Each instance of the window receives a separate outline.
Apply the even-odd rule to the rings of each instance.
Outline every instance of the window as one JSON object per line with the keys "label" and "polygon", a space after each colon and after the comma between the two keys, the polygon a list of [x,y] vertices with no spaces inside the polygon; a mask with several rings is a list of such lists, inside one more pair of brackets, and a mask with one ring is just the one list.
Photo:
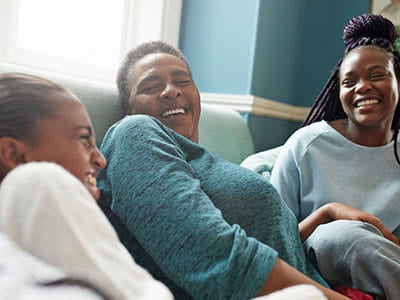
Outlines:
{"label": "window", "polygon": [[122,58],[128,50],[143,41],[160,39],[177,46],[178,42],[181,7],[181,1],[173,0],[37,0],[2,0],[0,7],[0,38],[5,48],[0,51],[0,60],[13,63],[106,81],[113,81],[119,64]]}

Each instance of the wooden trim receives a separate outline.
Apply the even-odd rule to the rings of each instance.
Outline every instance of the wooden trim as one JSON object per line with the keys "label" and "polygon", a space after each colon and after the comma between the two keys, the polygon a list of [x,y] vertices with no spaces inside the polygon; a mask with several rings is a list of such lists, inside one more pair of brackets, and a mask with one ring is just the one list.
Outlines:
{"label": "wooden trim", "polygon": [[277,101],[249,95],[226,94],[208,93],[201,93],[202,102],[206,104],[227,107],[243,113],[250,113],[256,115],[296,121],[303,121],[306,117],[309,111],[308,107],[293,106],[293,105],[282,103]]}

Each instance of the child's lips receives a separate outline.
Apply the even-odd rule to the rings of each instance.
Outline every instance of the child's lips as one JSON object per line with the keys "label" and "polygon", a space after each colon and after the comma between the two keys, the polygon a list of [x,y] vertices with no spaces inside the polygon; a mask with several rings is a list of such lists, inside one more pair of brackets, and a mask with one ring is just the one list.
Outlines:
{"label": "child's lips", "polygon": [[94,174],[90,173],[90,174],[85,175],[84,184],[90,193],[96,201],[98,201],[100,197],[101,192],[99,188],[97,186],[96,174]]}

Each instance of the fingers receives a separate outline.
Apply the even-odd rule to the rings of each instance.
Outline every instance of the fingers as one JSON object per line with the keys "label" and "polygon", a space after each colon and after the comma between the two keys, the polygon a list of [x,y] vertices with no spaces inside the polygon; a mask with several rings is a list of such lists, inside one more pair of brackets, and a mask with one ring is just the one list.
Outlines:
{"label": "fingers", "polygon": [[371,215],[366,213],[365,217],[361,218],[360,217],[360,221],[366,222],[371,224],[375,226],[382,234],[383,236],[397,245],[400,246],[400,242],[398,238],[389,230],[387,228],[380,219],[375,216]]}
{"label": "fingers", "polygon": [[382,232],[382,230],[380,231],[383,233],[384,237],[388,239],[394,243],[398,246],[400,247],[400,242],[399,240],[392,232],[388,231],[386,232]]}
{"label": "fingers", "polygon": [[340,203],[330,203],[328,207],[329,209],[330,215],[333,220],[344,219],[353,220],[357,220],[368,223],[373,225],[381,232],[383,236],[397,245],[400,246],[400,242],[398,238],[389,230],[387,228],[379,218],[373,215],[357,209],[351,207]]}
{"label": "fingers", "polygon": [[381,226],[376,226],[382,233],[384,237],[391,241],[397,245],[400,246],[400,242],[398,238],[382,224]]}

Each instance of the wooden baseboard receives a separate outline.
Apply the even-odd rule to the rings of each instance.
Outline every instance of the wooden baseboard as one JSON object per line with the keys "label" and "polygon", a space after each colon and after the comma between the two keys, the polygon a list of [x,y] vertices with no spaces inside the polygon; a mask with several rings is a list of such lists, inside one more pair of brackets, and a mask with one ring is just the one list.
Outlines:
{"label": "wooden baseboard", "polygon": [[309,108],[290,105],[276,101],[250,95],[225,94],[209,93],[201,93],[202,102],[207,104],[227,107],[243,113],[248,113],[260,116],[271,117],[288,120],[297,121],[303,121],[309,112]]}

